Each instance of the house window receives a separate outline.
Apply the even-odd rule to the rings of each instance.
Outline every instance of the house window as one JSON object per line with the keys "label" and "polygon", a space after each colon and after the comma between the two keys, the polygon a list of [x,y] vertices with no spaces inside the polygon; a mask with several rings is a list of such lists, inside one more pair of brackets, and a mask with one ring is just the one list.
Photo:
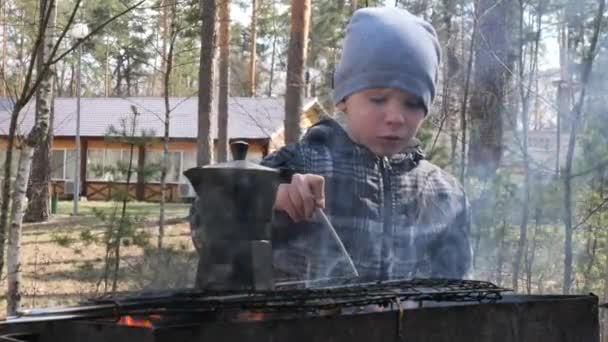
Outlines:
{"label": "house window", "polygon": [[[100,181],[111,181],[126,182],[130,153],[130,148],[128,149],[89,149],[87,155],[87,180]],[[138,166],[138,150],[136,147],[133,151],[131,171],[132,172],[130,182],[132,183],[136,182]]]}
{"label": "house window", "polygon": [[196,161],[197,157],[195,149],[190,151],[184,151],[183,154],[183,169],[181,173],[180,174],[180,182],[183,183],[188,183],[188,182],[187,178],[183,175],[183,172],[191,168],[193,168],[197,166],[197,165]]}
{"label": "house window", "polygon": [[[169,151],[168,160],[168,167],[167,172],[166,181],[172,183],[179,183],[182,170],[182,157],[183,151]],[[146,153],[145,163],[146,167],[152,169],[152,170],[157,169],[158,171],[154,173],[150,180],[153,182],[160,182],[161,176],[160,168],[162,164],[163,156],[163,150],[147,150]]]}
{"label": "house window", "polygon": [[69,150],[65,149],[52,149],[51,152],[51,180],[74,180],[75,176],[76,158],[76,153],[74,149]]}
{"label": "house window", "polygon": [[51,155],[51,180],[65,180],[65,150],[52,150]]}
{"label": "house window", "polygon": [[87,153],[87,180],[104,180],[103,170],[104,162],[104,149],[89,149]]}

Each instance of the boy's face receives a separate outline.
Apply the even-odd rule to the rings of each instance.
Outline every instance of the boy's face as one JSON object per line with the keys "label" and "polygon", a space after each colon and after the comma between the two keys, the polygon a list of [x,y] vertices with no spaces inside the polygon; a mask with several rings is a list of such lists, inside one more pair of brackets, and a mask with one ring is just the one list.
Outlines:
{"label": "boy's face", "polygon": [[346,114],[346,119],[348,134],[353,141],[365,146],[379,156],[391,156],[404,150],[410,140],[415,136],[425,117],[425,112],[423,102],[412,94],[399,89],[385,88],[363,90],[353,94],[337,106]]}

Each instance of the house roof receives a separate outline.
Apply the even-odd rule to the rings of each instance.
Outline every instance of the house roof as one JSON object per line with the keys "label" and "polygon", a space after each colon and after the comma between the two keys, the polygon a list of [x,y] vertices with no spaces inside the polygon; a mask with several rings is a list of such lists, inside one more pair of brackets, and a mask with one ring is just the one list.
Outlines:
{"label": "house roof", "polygon": [[[164,122],[165,110],[164,97],[143,97],[115,98],[81,98],[81,136],[90,137],[103,137],[107,132],[109,125],[119,127],[123,119],[130,123],[132,118],[131,106],[135,106],[139,114],[137,121],[137,130],[151,130],[155,136],[161,137],[164,133]],[[283,127],[284,117],[284,98],[257,98],[231,97],[229,101],[229,113],[228,134],[229,138],[240,138],[253,139],[268,138]],[[198,97],[183,98],[172,97],[169,104],[172,109],[170,120],[170,137],[175,138],[197,138],[197,129]],[[76,135],[76,98],[55,98],[54,136],[59,137],[70,137]],[[31,128],[34,121],[35,104],[33,100],[20,116],[19,133],[27,133]],[[10,113],[5,106],[0,106],[0,135],[7,135],[10,121]],[[212,116],[211,132],[213,138],[217,138],[217,117],[214,112]],[[303,103],[306,110],[314,106],[320,106],[315,98],[306,98]]]}

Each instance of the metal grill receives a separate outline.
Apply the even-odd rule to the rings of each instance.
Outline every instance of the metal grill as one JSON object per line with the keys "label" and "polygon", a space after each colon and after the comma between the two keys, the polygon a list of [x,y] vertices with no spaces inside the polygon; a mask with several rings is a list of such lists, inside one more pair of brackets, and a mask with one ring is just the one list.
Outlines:
{"label": "metal grill", "polygon": [[149,309],[160,305],[166,310],[176,309],[180,311],[209,311],[239,309],[267,312],[278,311],[299,311],[312,312],[340,307],[353,307],[373,304],[385,305],[401,301],[467,302],[493,302],[501,299],[501,293],[507,290],[488,282],[463,280],[423,279],[365,283],[356,283],[352,280],[345,280],[337,283],[333,281],[331,286],[308,289],[281,289],[274,291],[259,291],[246,293],[229,291],[194,291],[190,290],[164,294],[151,294],[132,296],[115,296],[93,300],[91,304],[112,304],[119,308],[148,306]]}
{"label": "metal grill", "polygon": [[[548,296],[505,294],[503,289],[486,282],[440,280],[434,279],[355,284],[347,280],[323,288],[311,289],[283,288],[273,292],[259,293],[216,292],[189,290],[122,294],[89,301],[85,305],[71,308],[28,311],[24,317],[0,323],[0,341],[100,341],[129,342],[220,341],[233,342],[258,341],[290,341],[297,342],[320,341],[350,342],[363,341],[472,341],[485,340],[498,342],[517,341],[599,341],[597,296]],[[416,301],[423,301],[421,311]],[[470,302],[460,306],[453,302]],[[480,302],[490,305],[474,305]]]}
{"label": "metal grill", "polygon": [[191,290],[130,293],[92,299],[78,307],[57,309],[33,310],[23,313],[21,320],[35,320],[59,316],[63,319],[84,318],[118,317],[122,315],[148,315],[155,314],[170,315],[199,314],[246,310],[260,312],[303,312],[316,313],[325,310],[373,305],[386,306],[406,301],[461,302],[496,302],[502,298],[501,292],[509,291],[488,282],[464,280],[422,279],[361,283],[346,279],[338,282],[332,281],[330,286],[325,286],[321,283],[314,284],[321,287],[306,289],[285,288],[274,291],[240,292],[232,291],[203,291]]}

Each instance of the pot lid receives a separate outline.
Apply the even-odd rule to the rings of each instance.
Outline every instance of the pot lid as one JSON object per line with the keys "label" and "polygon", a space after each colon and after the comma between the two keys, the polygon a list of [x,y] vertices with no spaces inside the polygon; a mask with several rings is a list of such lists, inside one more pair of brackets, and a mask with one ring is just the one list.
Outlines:
{"label": "pot lid", "polygon": [[254,170],[259,171],[275,173],[279,173],[279,171],[275,169],[263,166],[246,160],[249,144],[244,141],[235,141],[230,144],[231,152],[234,160],[232,161],[198,167],[196,169],[203,170],[212,169],[214,170],[221,169]]}

